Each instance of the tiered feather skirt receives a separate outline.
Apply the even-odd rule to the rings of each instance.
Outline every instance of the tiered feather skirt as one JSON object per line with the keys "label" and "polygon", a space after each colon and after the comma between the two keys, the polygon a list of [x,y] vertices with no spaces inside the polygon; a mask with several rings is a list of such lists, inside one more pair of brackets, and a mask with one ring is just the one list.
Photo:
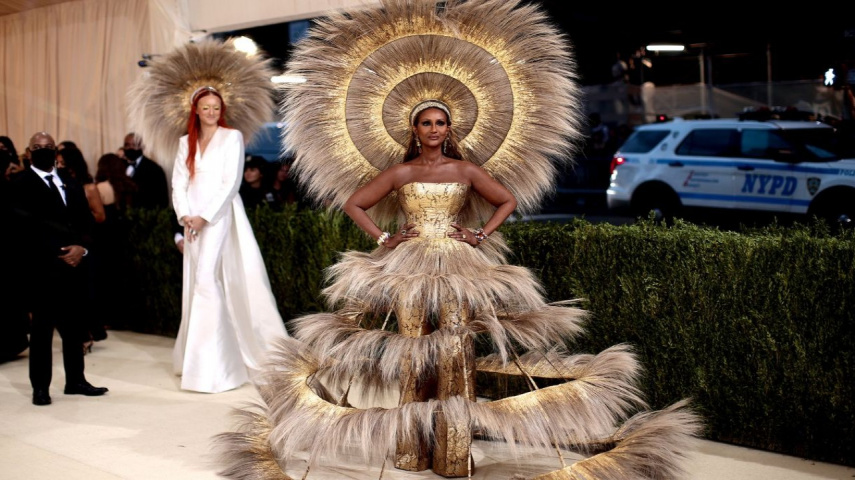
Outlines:
{"label": "tiered feather skirt", "polygon": [[[258,480],[285,479],[289,460],[302,456],[312,465],[333,462],[342,454],[359,454],[365,462],[385,465],[389,459],[399,469],[414,471],[430,470],[445,477],[470,477],[476,467],[470,454],[473,436],[504,441],[515,454],[518,445],[575,450],[586,458],[535,479],[679,479],[693,439],[699,433],[700,422],[684,400],[660,411],[648,411],[637,385],[641,368],[628,345],[617,345],[597,354],[571,354],[567,347],[582,332],[586,314],[570,302],[546,303],[540,284],[530,270],[506,263],[507,246],[496,233],[476,247],[447,236],[470,194],[468,185],[457,183],[410,183],[396,192],[405,218],[420,235],[392,249],[381,247],[371,252],[346,252],[328,271],[328,285],[324,290],[331,312],[306,315],[290,322],[295,337],[283,339],[264,373],[255,380],[263,403],[241,410],[237,429],[217,436],[226,477]],[[517,376],[531,384],[531,392],[493,400],[479,397],[475,371]]]}

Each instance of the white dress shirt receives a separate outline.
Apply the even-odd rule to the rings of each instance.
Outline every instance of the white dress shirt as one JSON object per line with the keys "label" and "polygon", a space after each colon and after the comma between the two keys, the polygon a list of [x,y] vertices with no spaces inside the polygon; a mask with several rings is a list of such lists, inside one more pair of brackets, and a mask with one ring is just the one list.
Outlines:
{"label": "white dress shirt", "polygon": [[60,193],[63,202],[67,205],[66,194],[65,189],[65,185],[59,177],[55,168],[50,171],[46,172],[35,167],[36,166],[31,165],[30,167],[33,171],[39,175],[48,187],[50,187],[49,182],[46,178],[47,175],[52,175],[51,181],[56,185]]}
{"label": "white dress shirt", "polygon": [[132,178],[143,156],[141,155],[131,163],[130,162],[128,166],[126,169],[126,174],[127,176]]}

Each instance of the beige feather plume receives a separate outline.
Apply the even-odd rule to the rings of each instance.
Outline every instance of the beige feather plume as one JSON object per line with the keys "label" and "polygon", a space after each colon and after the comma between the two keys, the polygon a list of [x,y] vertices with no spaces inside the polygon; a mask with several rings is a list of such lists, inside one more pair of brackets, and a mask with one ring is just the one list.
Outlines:
{"label": "beige feather plume", "polygon": [[188,43],[161,57],[152,58],[149,66],[128,90],[128,120],[132,130],[142,138],[146,151],[170,172],[174,162],[179,138],[186,133],[187,122],[191,106],[191,95],[198,87],[211,86],[217,89],[226,104],[226,123],[241,132],[248,145],[264,123],[272,120],[275,110],[274,90],[271,78],[274,74],[270,66],[270,60],[261,53],[249,55],[235,49],[233,40],[207,39],[197,43]]}
{"label": "beige feather plume", "polygon": [[545,302],[540,284],[531,271],[523,267],[507,264],[500,247],[504,245],[497,234],[494,240],[493,235],[476,249],[462,242],[446,242],[435,248],[423,248],[422,239],[417,238],[401,244],[393,250],[382,247],[370,253],[355,251],[344,252],[338,261],[326,271],[328,284],[322,292],[330,306],[337,308],[357,301],[372,311],[388,311],[401,304],[425,308],[430,313],[439,311],[443,303],[450,300],[460,304],[466,304],[475,311],[495,310],[512,314],[540,308]]}
{"label": "beige feather plume", "polygon": [[607,443],[612,443],[611,447],[606,451],[577,462],[563,469],[534,477],[534,480],[625,480],[629,479],[646,480],[667,480],[685,478],[686,473],[687,453],[693,450],[694,444],[702,429],[700,418],[690,409],[688,399],[674,404],[663,410],[642,412],[629,419],[612,437]]}
{"label": "beige feather plume", "polygon": [[[517,454],[516,444],[536,445],[551,449],[555,445],[582,453],[600,451],[563,469],[540,475],[536,479],[620,480],[680,478],[684,471],[686,456],[701,428],[698,416],[692,412],[686,399],[660,411],[638,413],[615,428],[631,411],[644,406],[634,383],[639,367],[625,346],[616,346],[597,355],[577,357],[571,364],[577,380],[496,401],[475,403],[459,397],[406,404],[397,408],[354,408],[337,405],[314,392],[309,386],[320,367],[310,349],[294,338],[281,340],[271,365],[290,365],[289,370],[269,369],[257,384],[264,403],[237,410],[238,429],[217,436],[217,448],[228,457],[229,469],[219,473],[229,477],[247,480],[265,480],[290,478],[275,466],[282,465],[297,452],[308,452],[311,466],[321,461],[336,462],[339,452],[360,453],[366,463],[378,463],[394,452],[397,435],[431,441],[433,416],[440,408],[451,424],[465,424],[491,438],[507,442],[513,454]],[[312,425],[312,435],[305,435],[306,424]]]}
{"label": "beige feather plume", "polygon": [[[357,324],[355,319],[348,315],[325,313],[308,315],[294,319],[291,323],[295,337],[317,352],[319,364],[332,385],[346,383],[355,375],[366,393],[383,390],[400,379],[401,358],[410,357],[409,371],[422,378],[433,376],[437,367],[436,363],[454,337],[461,336],[472,336],[491,343],[496,354],[479,362],[478,370],[489,371],[520,375],[519,370],[508,365],[514,349],[535,350],[545,353],[523,355],[522,362],[528,364],[530,357],[552,362],[553,371],[538,376],[569,379],[576,378],[578,368],[573,365],[580,360],[568,360],[567,354],[561,355],[555,348],[556,341],[573,338],[580,334],[585,312],[575,308],[545,306],[539,310],[509,317],[480,316],[465,327],[456,329],[446,328],[418,337],[409,337],[381,329],[367,329]],[[532,371],[546,371],[540,366]],[[560,374],[554,372],[554,368],[560,368]]]}
{"label": "beige feather plume", "polygon": [[[476,403],[460,397],[409,403],[396,408],[352,408],[333,404],[316,393],[309,385],[309,380],[318,373],[320,366],[311,350],[294,338],[282,339],[270,365],[289,365],[289,370],[269,369],[259,377],[257,386],[266,405],[264,409],[271,426],[270,431],[258,430],[259,435],[269,435],[268,440],[278,458],[288,459],[298,452],[308,452],[312,463],[317,463],[322,458],[333,461],[343,449],[361,448],[366,463],[394,452],[397,435],[420,436],[426,440],[431,440],[434,413],[440,408],[451,424],[468,424],[492,438],[504,440],[510,444],[522,443],[549,447],[556,439],[571,439],[571,443],[583,444],[613,434],[616,424],[633,410],[644,404],[634,383],[635,361],[619,348],[592,357],[577,370],[578,379],[525,394],[492,402]],[[249,414],[243,417],[244,426],[233,435],[224,433],[219,438],[256,445],[244,437],[259,417]],[[306,435],[306,425],[312,425],[312,435]],[[334,386],[328,386],[332,393]]]}
{"label": "beige feather plume", "polygon": [[234,409],[233,413],[241,419],[238,423],[239,429],[232,432],[215,435],[214,440],[223,465],[227,467],[217,473],[222,476],[239,480],[293,480],[291,476],[286,475],[283,468],[276,459],[269,441],[271,426],[266,416],[258,405],[249,405],[241,409]]}

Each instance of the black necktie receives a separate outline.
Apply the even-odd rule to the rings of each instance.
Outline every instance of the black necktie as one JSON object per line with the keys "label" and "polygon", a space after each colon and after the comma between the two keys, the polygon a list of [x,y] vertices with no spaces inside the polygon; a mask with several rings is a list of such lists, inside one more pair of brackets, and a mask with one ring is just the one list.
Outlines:
{"label": "black necktie", "polygon": [[49,174],[45,176],[45,177],[52,191],[63,205],[64,207],[65,203],[60,192],[58,188],[52,180],[53,180],[53,174]]}

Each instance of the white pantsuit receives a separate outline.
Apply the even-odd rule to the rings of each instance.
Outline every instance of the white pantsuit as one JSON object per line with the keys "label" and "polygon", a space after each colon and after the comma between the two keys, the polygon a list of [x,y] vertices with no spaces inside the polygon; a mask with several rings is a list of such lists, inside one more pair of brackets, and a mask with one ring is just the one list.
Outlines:
{"label": "white pantsuit", "polygon": [[261,367],[273,342],[287,334],[277,308],[260,252],[238,192],[243,175],[244,155],[243,135],[238,130],[218,127],[204,153],[196,152],[193,179],[187,167],[188,135],[181,137],[172,177],[174,208],[180,223],[183,216],[200,216],[209,222],[194,242],[186,241],[183,269],[182,318],[172,360],[176,373],[182,376],[181,389],[213,393],[237,388],[249,380],[253,372]]}

